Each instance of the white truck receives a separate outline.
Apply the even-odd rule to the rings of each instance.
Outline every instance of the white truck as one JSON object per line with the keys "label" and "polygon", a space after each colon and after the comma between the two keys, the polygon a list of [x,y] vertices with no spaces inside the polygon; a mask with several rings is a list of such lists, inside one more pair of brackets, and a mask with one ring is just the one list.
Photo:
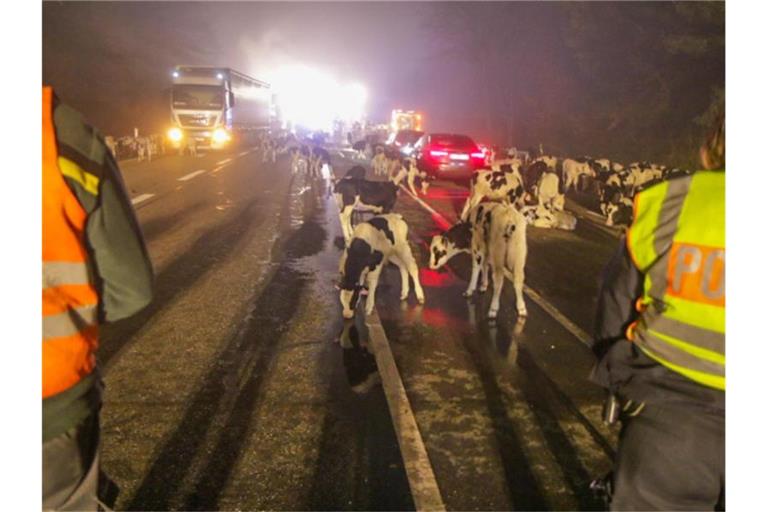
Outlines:
{"label": "white truck", "polygon": [[171,105],[171,119],[172,125],[167,134],[173,147],[182,151],[189,147],[219,149],[226,147],[234,140],[252,139],[260,133],[268,131],[273,120],[272,92],[269,84],[228,68],[189,66],[176,66],[172,72]]}

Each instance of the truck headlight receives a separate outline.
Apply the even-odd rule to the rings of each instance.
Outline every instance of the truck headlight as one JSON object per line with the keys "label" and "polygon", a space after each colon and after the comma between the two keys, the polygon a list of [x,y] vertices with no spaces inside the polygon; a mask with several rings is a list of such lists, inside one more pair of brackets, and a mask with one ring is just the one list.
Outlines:
{"label": "truck headlight", "polygon": [[180,128],[174,127],[170,129],[169,129],[167,134],[169,139],[174,142],[178,142],[182,140],[183,136],[183,133]]}
{"label": "truck headlight", "polygon": [[230,135],[225,129],[219,128],[214,131],[212,137],[215,142],[220,143],[226,142],[230,140]]}

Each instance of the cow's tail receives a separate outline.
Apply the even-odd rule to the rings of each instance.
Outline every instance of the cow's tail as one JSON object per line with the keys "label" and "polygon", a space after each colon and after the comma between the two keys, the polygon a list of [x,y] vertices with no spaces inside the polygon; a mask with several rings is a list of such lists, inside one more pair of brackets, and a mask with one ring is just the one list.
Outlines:
{"label": "cow's tail", "polygon": [[505,215],[504,224],[504,229],[503,236],[506,242],[511,240],[517,227],[515,220],[516,220],[511,211]]}
{"label": "cow's tail", "polygon": [[[518,270],[519,264],[517,250],[519,253],[519,244],[523,245],[523,252],[527,251],[526,246],[526,221],[518,211],[513,208],[509,208],[504,215],[503,223],[504,229],[503,233],[505,250],[504,263],[504,268],[514,273]],[[522,222],[519,221],[522,217]]]}

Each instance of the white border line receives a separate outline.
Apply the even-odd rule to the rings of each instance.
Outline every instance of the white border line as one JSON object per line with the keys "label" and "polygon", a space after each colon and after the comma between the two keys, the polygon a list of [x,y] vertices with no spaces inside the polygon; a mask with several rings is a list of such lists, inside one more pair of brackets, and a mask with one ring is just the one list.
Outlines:
{"label": "white border line", "polygon": [[389,343],[377,312],[364,319],[369,333],[369,339],[374,354],[396,434],[416,511],[442,511],[446,510],[432,467],[401,378],[398,371]]}
{"label": "white border line", "polygon": [[[591,337],[583,330],[570,320],[553,305],[534,290],[528,286],[524,284],[524,291],[527,296],[543,309],[559,323],[569,332],[582,343],[590,347]],[[408,189],[401,185],[399,186],[404,190],[418,203],[447,226],[451,226],[451,223],[441,214],[435,210],[424,201],[411,193]]]}
{"label": "white border line", "polygon": [[[369,337],[392,420],[416,511],[446,511],[436,478],[400,375],[378,313],[374,311],[372,315],[366,317],[365,322],[369,333]],[[334,201],[338,210],[338,200],[334,194]]]}

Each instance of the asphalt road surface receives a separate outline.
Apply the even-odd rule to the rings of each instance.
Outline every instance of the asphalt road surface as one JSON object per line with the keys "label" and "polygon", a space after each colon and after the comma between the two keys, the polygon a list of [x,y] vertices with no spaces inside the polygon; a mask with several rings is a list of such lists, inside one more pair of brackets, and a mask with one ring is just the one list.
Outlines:
{"label": "asphalt road surface", "polygon": [[[405,510],[415,508],[404,460],[362,321],[360,346],[345,349],[337,342],[342,325],[337,289],[341,236],[336,203],[321,183],[290,174],[287,154],[270,163],[250,147],[192,157],[166,156],[150,162],[123,162],[121,168],[148,243],[156,274],[155,300],[136,317],[105,327],[100,355],[106,383],[101,456],[103,469],[121,488],[114,507],[135,510],[309,510]],[[600,509],[601,504],[588,492],[589,481],[609,470],[617,433],[599,422],[603,393],[587,380],[593,357],[577,333],[591,331],[600,271],[616,247],[619,236],[582,207],[568,203],[580,218],[575,232],[530,228],[526,283],[537,302],[526,296],[529,314],[523,322],[516,316],[511,285],[505,287],[498,321],[487,321],[488,293],[468,301],[462,295],[469,272],[469,257],[457,257],[446,272],[429,271],[426,245],[444,220],[454,222],[467,190],[449,183],[436,183],[420,203],[403,191],[395,208],[407,221],[427,303],[399,302],[399,273],[393,268],[384,272],[377,294],[377,308],[445,507],[451,510],[519,509],[524,510]],[[333,164],[338,175],[356,162],[338,157]]]}

